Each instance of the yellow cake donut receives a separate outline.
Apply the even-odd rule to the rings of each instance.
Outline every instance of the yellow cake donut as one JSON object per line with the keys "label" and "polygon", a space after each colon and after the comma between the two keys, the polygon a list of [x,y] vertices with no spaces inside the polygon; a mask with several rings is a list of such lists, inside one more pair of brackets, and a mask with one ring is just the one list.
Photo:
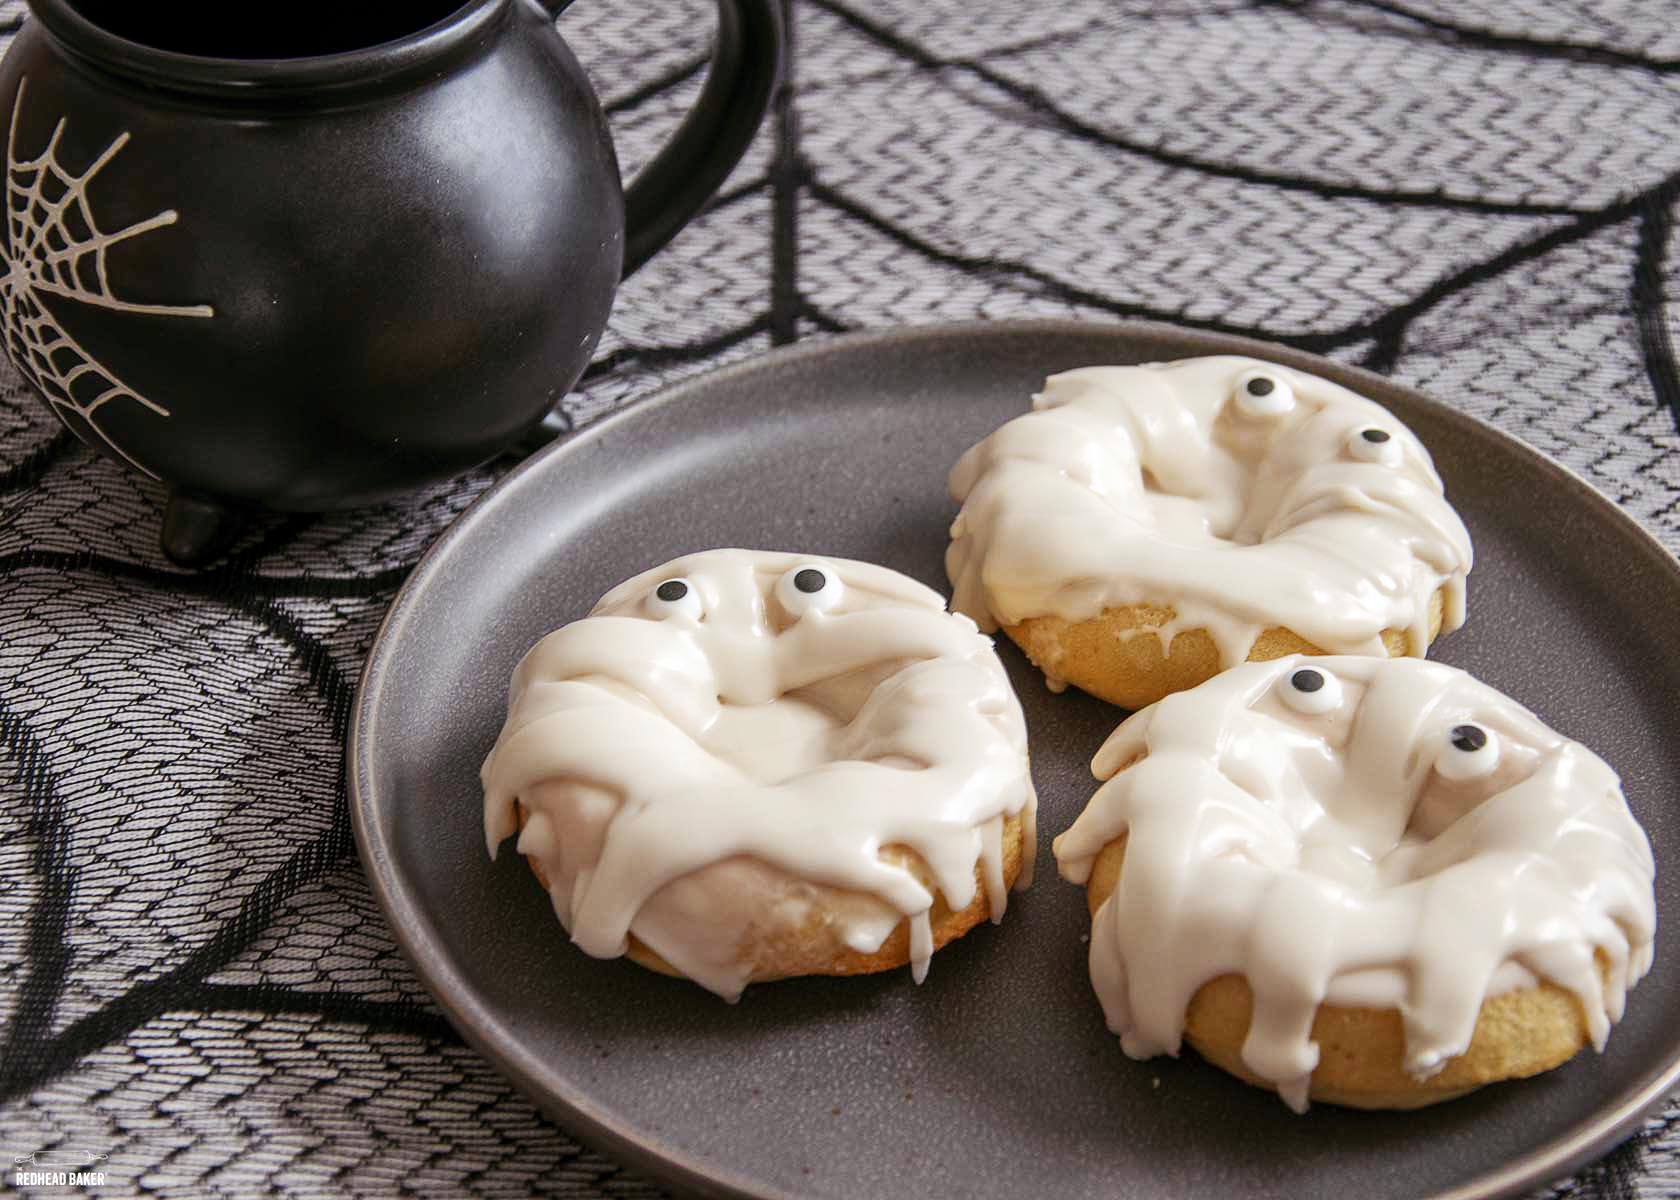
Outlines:
{"label": "yellow cake donut", "polygon": [[1304,1110],[1308,1099],[1363,1108],[1415,1108],[1556,1067],[1589,1043],[1601,1049],[1631,986],[1650,968],[1655,918],[1651,851],[1608,765],[1503,696],[1454,668],[1411,660],[1295,657],[1240,667],[1134,714],[1108,739],[1092,765],[1104,785],[1054,848],[1063,877],[1085,885],[1092,916],[1089,970],[1108,1023],[1132,1057],[1177,1053],[1182,1038],[1211,1062]]}
{"label": "yellow cake donut", "polygon": [[1030,883],[1035,811],[1022,713],[989,641],[930,589],[885,568],[846,560],[741,550],[693,554],[645,572],[610,591],[587,617],[548,635],[525,656],[512,678],[507,721],[482,770],[486,838],[492,854],[512,834],[576,945],[598,958],[626,954],[651,969],[686,977],[731,1000],[749,983],[810,974],[850,975],[910,964],[919,982],[934,950],[987,918],[1001,920],[1009,887]]}
{"label": "yellow cake donut", "polygon": [[964,453],[950,475],[951,494],[961,503],[946,558],[957,610],[1016,641],[1057,690],[1067,682],[1119,706],[1136,709],[1239,663],[1301,652],[1422,656],[1436,635],[1462,624],[1471,545],[1422,444],[1385,409],[1327,380],[1255,359],[1221,356],[1134,367],[1087,367],[1049,378],[1030,413],[1012,420]]}

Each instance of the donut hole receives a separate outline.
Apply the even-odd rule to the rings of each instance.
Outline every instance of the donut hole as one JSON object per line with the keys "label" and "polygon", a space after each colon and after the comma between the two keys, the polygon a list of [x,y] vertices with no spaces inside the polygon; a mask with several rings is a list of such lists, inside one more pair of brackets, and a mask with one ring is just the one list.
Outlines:
{"label": "donut hole", "polygon": [[[1218,770],[1233,786],[1264,801],[1298,831],[1299,853],[1295,868],[1360,890],[1378,890],[1425,878],[1464,860],[1478,845],[1472,837],[1442,841],[1452,828],[1492,798],[1522,784],[1539,770],[1549,746],[1532,745],[1532,732],[1480,714],[1438,718],[1441,735],[1424,732],[1409,758],[1394,771],[1347,764],[1367,687],[1357,679],[1341,678],[1342,703],[1322,714],[1300,713],[1281,701],[1275,688],[1257,700],[1252,711],[1262,724],[1230,742]],[[1484,776],[1454,780],[1433,768],[1436,755],[1451,753],[1446,732],[1465,723],[1483,724],[1503,748],[1497,766]],[[1255,856],[1245,844],[1231,844],[1211,856],[1275,867]],[[1128,758],[1105,777],[1118,776],[1142,760],[1142,753]],[[1256,739],[1275,749],[1274,754],[1254,755],[1245,748]],[[1385,823],[1371,814],[1390,814]]]}
{"label": "donut hole", "polygon": [[[1222,777],[1282,816],[1300,840],[1293,868],[1362,891],[1375,891],[1426,878],[1465,860],[1480,844],[1472,837],[1446,838],[1451,829],[1491,799],[1522,784],[1539,770],[1547,749],[1533,746],[1523,730],[1480,717],[1442,718],[1441,733],[1423,732],[1407,760],[1377,765],[1355,761],[1359,713],[1367,688],[1358,680],[1341,679],[1342,703],[1323,713],[1302,713],[1286,705],[1275,688],[1258,699],[1251,710],[1259,722],[1233,738],[1217,765]],[[1438,756],[1453,753],[1446,731],[1468,722],[1482,722],[1503,748],[1496,766],[1484,776],[1456,779],[1433,768]],[[1207,850],[1211,857],[1275,868],[1280,864],[1256,856],[1245,842]],[[1130,758],[1111,774],[1120,775],[1142,756]],[[1270,747],[1269,754],[1251,753],[1255,741]]]}
{"label": "donut hole", "polygon": [[[1221,516],[1209,522],[1210,533],[1227,548],[1258,546],[1291,534],[1297,527],[1319,516],[1371,508],[1393,472],[1401,466],[1400,443],[1390,434],[1384,459],[1350,458],[1345,451],[1349,417],[1347,410],[1302,397],[1288,412],[1256,421],[1226,406],[1214,423],[1212,440],[1216,459],[1199,502]],[[1373,426],[1373,420],[1359,413],[1354,431]]]}
{"label": "donut hole", "polygon": [[[705,750],[731,764],[760,784],[777,784],[846,757],[840,743],[872,694],[888,679],[903,669],[909,660],[896,659],[867,664],[783,693],[768,703],[752,705],[728,702],[720,696],[718,716],[696,739]],[[881,764],[909,769],[923,769],[929,764],[900,753],[871,759]]]}
{"label": "donut hole", "polygon": [[[1199,504],[1208,500],[1208,484],[1206,480],[1182,473],[1176,474],[1157,471],[1153,465],[1143,461],[1139,466],[1140,480],[1146,493],[1159,500],[1178,500],[1193,501]],[[1220,489],[1227,492],[1232,489]]]}
{"label": "donut hole", "polygon": [[1293,431],[1300,425],[1305,415],[1301,408],[1277,418],[1258,422],[1234,416],[1228,408],[1215,423],[1213,434],[1214,460],[1195,503],[1208,514],[1208,536],[1226,549],[1263,544],[1276,512],[1287,498],[1293,475],[1300,469],[1287,452]]}
{"label": "donut hole", "polygon": [[1489,774],[1475,779],[1451,780],[1432,769],[1427,772],[1413,807],[1406,831],[1407,838],[1416,841],[1432,841],[1491,797],[1516,786],[1534,774],[1541,762],[1541,752],[1507,735],[1503,741],[1503,751],[1497,767]]}
{"label": "donut hole", "polygon": [[1349,826],[1329,811],[1303,834],[1298,867],[1304,872],[1331,879],[1360,890],[1379,890],[1425,879],[1469,858],[1480,845],[1473,837],[1452,838],[1452,829],[1487,801],[1521,783],[1539,767],[1540,755],[1530,748],[1516,747],[1492,774],[1478,779],[1454,782],[1428,769],[1410,793],[1400,786],[1385,792],[1362,789],[1353,780],[1339,799],[1348,812],[1388,810],[1396,815],[1391,834],[1361,837],[1358,828],[1371,829],[1368,820]]}
{"label": "donut hole", "polygon": [[1242,493],[1214,495],[1185,494],[1152,490],[1147,487],[1150,477],[1146,472],[1145,479],[1151,523],[1157,534],[1181,545],[1228,549],[1255,544],[1259,539],[1244,526],[1242,505],[1246,502]]}
{"label": "donut hole", "polygon": [[833,716],[839,724],[844,725],[854,720],[872,695],[887,680],[907,666],[910,659],[889,659],[867,664],[828,677],[784,693],[783,699],[793,699],[819,707]]}
{"label": "donut hole", "polygon": [[832,760],[835,736],[846,723],[820,704],[790,692],[772,702],[758,705],[721,704],[716,718],[697,740],[711,755],[726,761],[760,784],[776,784],[805,773]]}

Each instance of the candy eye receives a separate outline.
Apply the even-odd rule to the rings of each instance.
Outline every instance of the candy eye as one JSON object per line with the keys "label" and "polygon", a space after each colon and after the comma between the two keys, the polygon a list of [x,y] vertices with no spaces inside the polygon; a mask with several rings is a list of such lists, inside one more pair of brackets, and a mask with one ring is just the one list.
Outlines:
{"label": "candy eye", "polygon": [[1377,464],[1388,467],[1398,466],[1403,458],[1399,441],[1387,430],[1376,426],[1368,426],[1355,431],[1348,439],[1347,450],[1350,456],[1359,461]]}
{"label": "candy eye", "polygon": [[1453,726],[1447,733],[1435,763],[1436,772],[1447,780],[1462,781],[1480,778],[1489,774],[1497,767],[1500,760],[1500,745],[1494,733],[1479,725],[1466,723]]}
{"label": "candy eye", "polygon": [[776,595],[783,608],[792,616],[799,617],[808,613],[826,611],[839,602],[843,593],[843,584],[831,570],[818,564],[808,562],[785,573],[777,582]]}
{"label": "candy eye", "polygon": [[1275,417],[1289,412],[1295,405],[1295,397],[1291,385],[1279,375],[1264,370],[1252,370],[1238,377],[1232,395],[1233,402],[1243,415],[1253,418]]}
{"label": "candy eye", "polygon": [[646,604],[651,615],[659,619],[680,618],[697,622],[704,615],[704,604],[698,589],[689,581],[678,577],[661,582],[648,597]]}
{"label": "candy eye", "polygon": [[1315,668],[1303,667],[1292,672],[1282,683],[1280,689],[1281,697],[1286,706],[1302,714],[1319,715],[1339,707],[1342,701],[1342,689],[1337,677]]}

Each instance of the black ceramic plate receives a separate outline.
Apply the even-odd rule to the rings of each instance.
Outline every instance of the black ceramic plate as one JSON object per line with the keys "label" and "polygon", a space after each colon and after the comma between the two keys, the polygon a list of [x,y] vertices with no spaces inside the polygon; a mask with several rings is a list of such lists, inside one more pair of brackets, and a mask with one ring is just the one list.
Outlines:
{"label": "black ceramic plate", "polygon": [[[1346,1197],[1495,1196],[1535,1187],[1610,1147],[1680,1076],[1679,826],[1680,746],[1671,698],[1680,670],[1680,566],[1630,520],[1565,470],[1489,427],[1368,374],[1286,350],[1160,326],[1037,323],[943,327],[849,338],[782,352],[680,386],[534,457],[464,515],[430,552],[394,603],[365,670],[351,736],[352,802],[362,860],[400,943],[460,1031],[563,1125],[660,1178],[713,1194],[761,1196]],[[506,848],[493,865],[482,846],[478,766],[499,728],[510,669],[538,636],[585,613],[606,587],[676,554],[719,546],[789,549],[875,560],[945,591],[946,470],[965,447],[1023,408],[1046,373],[1077,366],[1230,352],[1260,355],[1336,379],[1390,406],[1429,446],[1476,543],[1469,622],[1434,653],[1512,694],[1616,764],[1661,863],[1657,960],[1602,1057],[1587,1052],[1558,1071],[1412,1114],[1366,1114],[1320,1106],[1304,1117],[1194,1058],[1129,1061],[1105,1029],[1086,976],[1084,893],[1057,878],[1048,847],[1092,792],[1086,761],[1121,714],[1073,691],[1056,697],[1010,645],[1001,649],[1026,709],[1041,805],[1037,885],[1011,898],[1007,916],[939,952],[921,988],[903,971],[850,980],[811,979],[752,987],[737,1007],[624,961],[593,961],[571,946],[523,862]]]}

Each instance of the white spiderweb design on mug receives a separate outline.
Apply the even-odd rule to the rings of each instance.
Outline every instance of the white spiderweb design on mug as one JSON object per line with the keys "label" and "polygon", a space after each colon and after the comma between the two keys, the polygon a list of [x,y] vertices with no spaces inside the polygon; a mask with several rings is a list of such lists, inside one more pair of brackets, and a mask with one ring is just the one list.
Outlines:
{"label": "white spiderweb design on mug", "polygon": [[108,276],[107,251],[114,245],[178,221],[177,211],[170,209],[111,233],[100,229],[88,197],[88,185],[128,142],[131,134],[123,131],[80,174],[67,169],[55,156],[67,122],[60,118],[40,155],[20,160],[15,142],[27,79],[20,80],[8,135],[6,176],[7,228],[4,277],[0,277],[0,317],[10,358],[60,414],[73,413],[112,451],[146,475],[157,476],[112,440],[99,425],[98,414],[105,405],[127,399],[163,418],[169,410],[133,389],[107,369],[59,325],[41,298],[48,295],[121,312],[210,319],[214,314],[209,305],[172,306],[124,302],[113,293]]}

